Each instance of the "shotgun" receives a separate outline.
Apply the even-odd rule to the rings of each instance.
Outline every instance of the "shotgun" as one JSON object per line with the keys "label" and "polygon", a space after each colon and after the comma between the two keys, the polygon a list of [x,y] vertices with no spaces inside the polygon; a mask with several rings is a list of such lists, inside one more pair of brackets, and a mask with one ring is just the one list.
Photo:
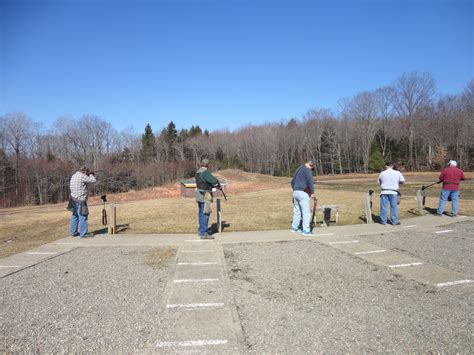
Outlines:
{"label": "shotgun", "polygon": [[435,182],[426,186],[423,185],[421,188],[422,192],[423,191],[428,188],[436,184],[438,184],[442,182],[443,181],[439,181]]}
{"label": "shotgun", "polygon": [[310,230],[312,231],[315,226],[315,218],[317,203],[317,199],[315,195],[313,197],[313,206],[311,219],[310,224]]}
{"label": "shotgun", "polygon": [[227,201],[227,198],[223,188],[220,183],[219,181],[217,184],[217,187],[221,192],[225,200]]}

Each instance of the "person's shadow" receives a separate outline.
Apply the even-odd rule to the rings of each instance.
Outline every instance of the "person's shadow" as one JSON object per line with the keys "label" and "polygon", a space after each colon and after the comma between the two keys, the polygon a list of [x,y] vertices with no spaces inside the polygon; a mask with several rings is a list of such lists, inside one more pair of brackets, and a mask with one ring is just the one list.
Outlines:
{"label": "person's shadow", "polygon": [[[217,223],[213,223],[208,229],[208,233],[212,235],[213,234],[218,233],[218,225]],[[230,223],[226,223],[226,221],[222,221],[221,225],[222,229],[221,232],[224,232],[225,228],[227,228],[231,226],[231,224]]]}
{"label": "person's shadow", "polygon": [[[376,215],[372,213],[371,218],[372,216],[372,222],[375,223],[380,223],[381,219],[380,221],[380,216],[378,215]],[[365,215],[364,216],[360,216],[359,219],[364,222],[367,223],[367,219]]]}
{"label": "person's shadow", "polygon": [[[91,232],[94,236],[98,236],[108,234],[108,228],[106,225],[105,227],[98,229],[95,230]],[[116,228],[116,233],[119,233],[124,232],[130,228],[130,225],[128,224],[123,224],[121,225],[117,225]]]}
{"label": "person's shadow", "polygon": [[426,207],[425,205],[424,210],[427,212],[431,214],[436,214],[437,212],[437,208]]}

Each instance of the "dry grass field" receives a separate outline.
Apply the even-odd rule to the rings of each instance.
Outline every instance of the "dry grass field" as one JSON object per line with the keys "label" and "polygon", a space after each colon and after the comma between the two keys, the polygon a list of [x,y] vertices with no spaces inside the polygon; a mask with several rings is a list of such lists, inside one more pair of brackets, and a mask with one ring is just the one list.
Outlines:
{"label": "dry grass field", "polygon": [[[236,170],[227,170],[215,174],[228,183],[228,201],[222,201],[224,232],[254,230],[288,229],[292,218],[292,194],[288,179],[248,173]],[[127,194],[109,195],[108,201],[117,205],[117,221],[120,233],[135,234],[162,233],[194,233],[197,229],[197,208],[194,199],[178,197],[179,184],[168,186],[169,187],[129,193],[131,199],[127,201]],[[11,255],[68,236],[70,213],[66,211],[66,203],[57,205],[39,206],[5,209],[0,209],[0,257]],[[373,213],[377,216],[379,211],[377,174],[350,174],[352,175],[316,177],[316,186],[318,205],[333,204],[340,205],[339,224],[354,224],[363,223],[363,196],[371,187],[375,191],[373,201]],[[416,203],[414,198],[416,190],[422,186],[437,181],[438,173],[405,173],[407,182],[401,189],[403,196],[399,209],[401,220],[413,216]],[[95,197],[90,199],[89,231],[99,235],[106,232],[101,223],[102,206],[99,199]],[[460,214],[474,215],[474,185],[471,180],[462,184],[460,207]],[[427,190],[426,206],[431,209],[437,208],[439,189],[439,184]],[[467,173],[467,177],[473,179],[474,173]],[[215,222],[215,211],[209,223]]]}

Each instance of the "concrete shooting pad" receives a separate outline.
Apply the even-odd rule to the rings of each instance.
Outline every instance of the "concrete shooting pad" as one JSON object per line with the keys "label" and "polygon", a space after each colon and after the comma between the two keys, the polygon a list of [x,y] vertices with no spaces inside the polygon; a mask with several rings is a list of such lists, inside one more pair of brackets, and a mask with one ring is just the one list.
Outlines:
{"label": "concrete shooting pad", "polygon": [[289,231],[218,233],[215,240],[201,240],[195,235],[103,235],[85,239],[68,237],[26,252],[0,259],[0,352],[205,352],[228,353],[267,352],[421,352],[474,353],[474,342],[472,336],[474,293],[474,218],[461,216],[457,218],[425,216],[402,221],[402,226],[384,226],[376,224],[315,228],[315,237],[306,237]]}

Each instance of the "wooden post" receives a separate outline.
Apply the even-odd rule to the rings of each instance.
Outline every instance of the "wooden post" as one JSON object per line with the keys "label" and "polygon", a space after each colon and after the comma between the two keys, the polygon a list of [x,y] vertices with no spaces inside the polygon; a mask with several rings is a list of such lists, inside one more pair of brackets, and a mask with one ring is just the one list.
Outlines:
{"label": "wooden post", "polygon": [[417,204],[417,208],[419,215],[423,215],[425,214],[423,200],[423,194],[421,190],[417,190],[416,193],[416,197],[415,197]]}
{"label": "wooden post", "polygon": [[108,226],[108,233],[111,234],[116,234],[116,207],[114,204],[110,204],[110,209],[109,214],[110,214]]}
{"label": "wooden post", "polygon": [[218,233],[221,233],[222,231],[222,217],[221,204],[221,200],[222,199],[218,198],[216,200],[217,219],[217,223]]}
{"label": "wooden post", "polygon": [[366,193],[364,196],[364,210],[366,219],[366,223],[368,224],[373,222],[372,218],[371,203],[371,197],[369,193]]}

